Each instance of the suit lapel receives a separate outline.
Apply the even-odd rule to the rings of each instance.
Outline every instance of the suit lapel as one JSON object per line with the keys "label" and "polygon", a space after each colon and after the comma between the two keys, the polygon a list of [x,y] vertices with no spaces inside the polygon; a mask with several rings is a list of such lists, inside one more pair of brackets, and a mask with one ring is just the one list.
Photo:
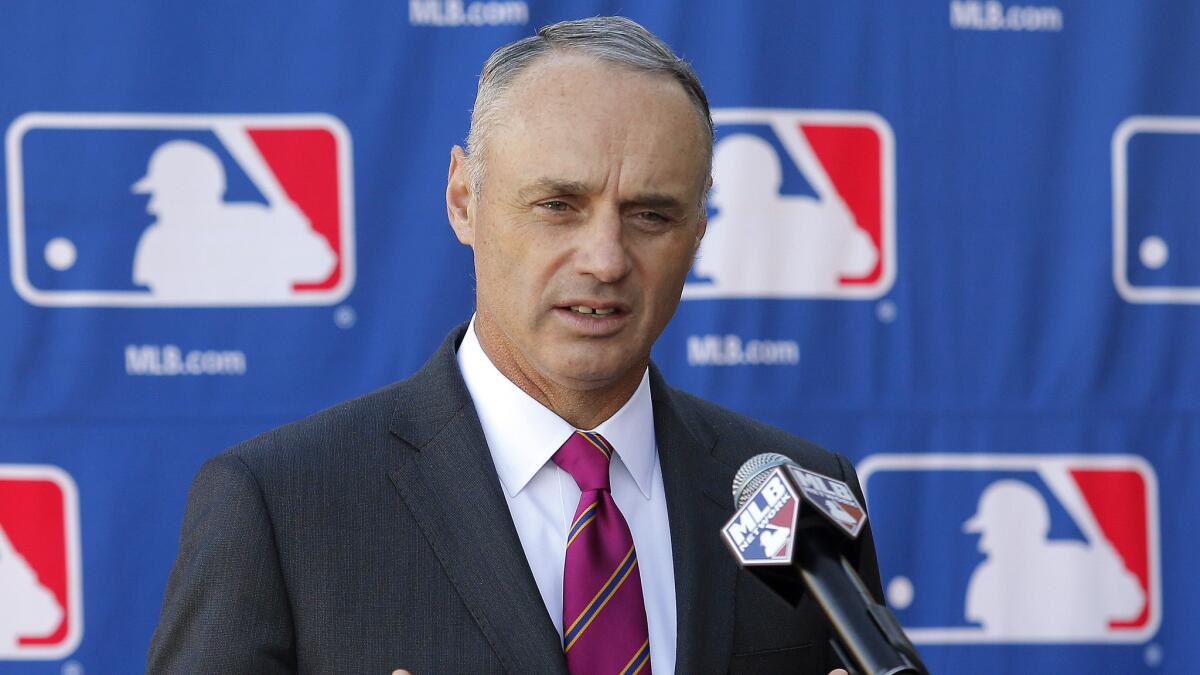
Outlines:
{"label": "suit lapel", "polygon": [[720,528],[732,513],[732,499],[725,494],[733,472],[711,456],[717,435],[701,419],[684,420],[684,414],[655,368],[651,368],[651,381],[656,437],[666,494],[671,535],[677,611],[677,673],[708,672],[727,672],[732,649],[736,569],[719,537]]}
{"label": "suit lapel", "polygon": [[400,463],[389,475],[476,622],[509,672],[567,673],[560,640],[539,593],[515,529],[471,399],[459,374],[453,353],[464,332],[462,327],[454,331],[426,366],[403,386],[390,430],[411,447],[400,450]]}

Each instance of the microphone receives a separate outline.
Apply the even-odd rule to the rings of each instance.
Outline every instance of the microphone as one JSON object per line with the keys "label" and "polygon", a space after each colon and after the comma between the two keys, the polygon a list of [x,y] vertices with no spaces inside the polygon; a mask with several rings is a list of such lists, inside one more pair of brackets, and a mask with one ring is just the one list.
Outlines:
{"label": "microphone", "polygon": [[866,512],[846,483],[803,468],[784,455],[764,452],[746,461],[736,473],[732,489],[737,511],[722,529],[722,537],[739,563],[794,606],[808,590],[835,629],[831,644],[852,675],[929,675],[927,670],[890,609],[874,600],[851,564],[839,553],[845,541],[857,538],[866,521]]}

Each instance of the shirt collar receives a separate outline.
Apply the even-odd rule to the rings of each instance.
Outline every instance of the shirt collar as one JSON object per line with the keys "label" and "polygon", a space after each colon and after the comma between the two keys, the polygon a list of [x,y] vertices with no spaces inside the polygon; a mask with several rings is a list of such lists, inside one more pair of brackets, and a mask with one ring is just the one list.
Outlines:
{"label": "shirt collar", "polygon": [[[500,372],[483,350],[476,335],[473,317],[457,352],[457,362],[476,409],[501,482],[510,498],[521,491],[576,429],[523,391]],[[657,457],[653,423],[653,412],[647,370],[633,395],[616,413],[592,430],[607,439],[645,497],[650,499],[653,473]]]}

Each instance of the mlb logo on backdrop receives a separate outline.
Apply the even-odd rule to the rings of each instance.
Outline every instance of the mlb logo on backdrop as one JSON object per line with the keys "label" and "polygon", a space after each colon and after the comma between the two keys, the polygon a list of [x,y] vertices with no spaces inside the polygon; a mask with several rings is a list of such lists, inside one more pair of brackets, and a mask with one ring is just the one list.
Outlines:
{"label": "mlb logo on backdrop", "polygon": [[881,454],[866,458],[858,469],[872,509],[881,567],[891,576],[883,579],[888,602],[915,643],[1141,643],[1157,633],[1162,613],[1157,482],[1152,467],[1139,456],[1115,455]]}
{"label": "mlb logo on backdrop", "polygon": [[77,490],[72,478],[58,467],[35,465],[0,465],[0,601],[0,660],[62,659],[74,652],[82,636],[82,600],[79,520]]}
{"label": "mlb logo on backdrop", "polygon": [[1196,226],[1200,207],[1200,192],[1195,189],[1196,178],[1200,173],[1200,117],[1153,117],[1135,116],[1127,119],[1118,126],[1112,140],[1113,219],[1113,279],[1118,292],[1126,301],[1138,303],[1173,303],[1200,304],[1200,229]]}
{"label": "mlb logo on backdrop", "polygon": [[713,160],[713,188],[709,198],[710,222],[695,265],[682,294],[685,299],[724,298],[800,298],[873,299],[888,293],[896,276],[894,153],[893,133],[886,121],[875,113],[773,109],[716,109],[711,113],[718,128]]}
{"label": "mlb logo on backdrop", "polygon": [[355,280],[350,136],[339,120],[327,115],[184,115],[28,113],[12,123],[6,137],[11,275],[14,288],[25,301],[38,306],[152,307],[314,305],[337,303],[349,293]]}

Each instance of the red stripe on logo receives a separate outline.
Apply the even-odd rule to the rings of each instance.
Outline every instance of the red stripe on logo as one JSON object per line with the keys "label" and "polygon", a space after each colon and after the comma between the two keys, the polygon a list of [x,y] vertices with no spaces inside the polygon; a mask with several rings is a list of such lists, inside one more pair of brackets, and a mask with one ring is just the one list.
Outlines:
{"label": "red stripe on logo", "polygon": [[867,285],[877,282],[881,277],[886,256],[882,244],[882,190],[883,176],[881,162],[882,142],[877,132],[872,128],[802,124],[801,129],[837,191],[853,214],[858,224],[868,235],[880,253],[879,260],[873,270],[864,277],[841,277],[840,282],[855,285]]}
{"label": "red stripe on logo", "polygon": [[339,183],[336,140],[331,132],[323,129],[247,129],[248,133],[287,194],[310,220],[313,229],[326,239],[337,257],[337,262],[329,277],[319,283],[297,283],[292,287],[297,291],[327,290],[335,287],[341,278],[343,256],[340,230]]}
{"label": "red stripe on logo", "polygon": [[0,522],[11,544],[35,572],[38,582],[52,592],[63,611],[63,621],[51,635],[36,637],[19,637],[19,645],[52,645],[64,642],[70,623],[68,596],[67,543],[64,508],[65,497],[59,486],[52,482],[43,480],[0,480]]}
{"label": "red stripe on logo", "polygon": [[1144,627],[1148,622],[1153,599],[1149,584],[1148,526],[1146,506],[1146,488],[1143,478],[1133,471],[1089,470],[1072,470],[1072,475],[1094,515],[1100,528],[1121,557],[1127,569],[1136,576],[1145,594],[1146,602],[1140,615],[1132,621],[1110,621],[1109,626],[1114,629],[1134,629]]}

